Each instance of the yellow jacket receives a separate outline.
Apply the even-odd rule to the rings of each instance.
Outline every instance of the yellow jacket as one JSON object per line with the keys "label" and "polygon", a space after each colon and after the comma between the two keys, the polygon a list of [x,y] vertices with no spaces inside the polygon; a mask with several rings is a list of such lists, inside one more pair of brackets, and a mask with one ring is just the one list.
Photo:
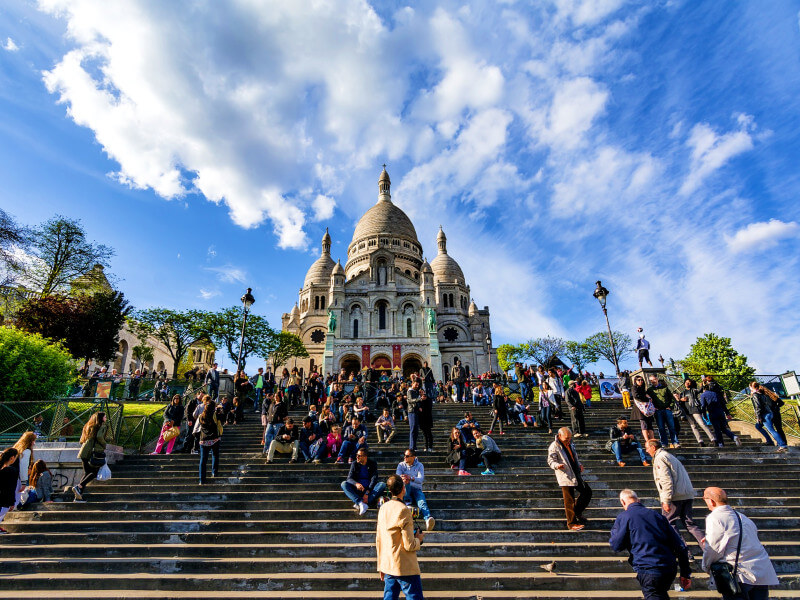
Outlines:
{"label": "yellow jacket", "polygon": [[419,575],[420,571],[416,553],[422,545],[414,535],[413,517],[410,509],[401,501],[393,499],[383,504],[378,514],[376,542],[377,552],[377,570],[382,573],[397,576]]}

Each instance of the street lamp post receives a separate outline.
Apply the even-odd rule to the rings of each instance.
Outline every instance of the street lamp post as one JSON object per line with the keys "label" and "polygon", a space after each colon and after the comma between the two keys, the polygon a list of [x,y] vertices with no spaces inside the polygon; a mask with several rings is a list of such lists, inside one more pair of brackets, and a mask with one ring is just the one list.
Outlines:
{"label": "street lamp post", "polygon": [[241,361],[244,342],[246,322],[249,311],[255,300],[251,293],[252,289],[247,287],[246,293],[241,298],[244,307],[242,328],[239,352],[237,362],[237,375],[241,368]]}
{"label": "street lamp post", "polygon": [[601,281],[596,281],[596,288],[593,295],[599,302],[605,317],[607,325],[609,339],[611,346],[614,364],[617,377],[620,377],[620,372],[617,357],[616,349],[608,317],[606,305],[608,293],[610,292],[602,286]]}

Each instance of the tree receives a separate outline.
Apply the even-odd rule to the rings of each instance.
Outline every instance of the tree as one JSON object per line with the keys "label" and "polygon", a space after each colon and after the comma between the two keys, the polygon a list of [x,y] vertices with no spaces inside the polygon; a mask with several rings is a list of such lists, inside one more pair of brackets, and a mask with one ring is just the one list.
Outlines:
{"label": "tree", "polygon": [[97,264],[106,267],[114,253],[110,247],[88,241],[80,221],[60,216],[56,216],[34,229],[31,238],[31,251],[35,259],[30,265],[21,267],[26,278],[45,296],[58,292],[66,291],[73,280],[89,272]]}
{"label": "tree", "polygon": [[5,286],[14,282],[15,276],[21,268],[21,263],[15,251],[19,249],[24,249],[28,243],[28,239],[26,230],[17,224],[11,216],[0,208],[0,286]]}
{"label": "tree", "polygon": [[275,336],[271,351],[267,353],[272,357],[273,365],[276,372],[280,367],[287,363],[290,358],[304,358],[309,356],[308,352],[299,336],[291,333],[281,331]]}
{"label": "tree", "polygon": [[554,358],[564,353],[565,348],[565,342],[562,338],[547,336],[547,337],[531,339],[527,342],[525,355],[531,358],[539,365],[548,366]]}
{"label": "tree", "polygon": [[173,361],[173,370],[172,377],[177,378],[178,365],[188,351],[192,343],[201,336],[202,313],[193,310],[179,311],[163,308],[154,308],[137,312],[135,318],[148,335],[152,335],[162,343],[170,355]]}
{"label": "tree", "polygon": [[93,359],[103,362],[109,361],[116,357],[119,341],[119,333],[131,308],[121,292],[113,291],[84,295],[73,298],[60,295],[51,295],[28,300],[18,311],[16,319],[19,328],[32,333],[36,333],[54,341],[62,341],[67,350],[76,358],[83,358],[86,364]]}
{"label": "tree", "polygon": [[596,362],[599,358],[599,356],[595,349],[590,346],[586,341],[581,342],[573,341],[567,341],[565,344],[564,355],[570,363],[576,367],[579,373],[583,373],[584,369],[588,364]]}
{"label": "tree", "polygon": [[[609,338],[608,332],[602,331],[587,338],[584,342],[587,346],[598,358],[602,357],[609,361],[613,366],[614,362],[614,353]],[[612,331],[612,335],[614,342],[616,352],[617,364],[621,364],[628,356],[633,354],[634,349],[632,340],[630,336],[624,333],[617,331]]]}
{"label": "tree", "polygon": [[496,348],[496,352],[499,366],[503,372],[507,372],[513,367],[515,363],[520,361],[524,358],[526,346],[523,344],[516,345],[506,344],[502,344]]}
{"label": "tree", "polygon": [[[243,315],[242,307],[233,306],[219,311],[202,313],[199,328],[200,332],[211,340],[216,347],[225,349],[232,361],[236,363],[239,356]],[[245,329],[244,346],[241,350],[241,368],[244,369],[247,357],[251,355],[266,357],[277,344],[275,338],[277,334],[270,326],[266,319],[258,315],[249,314]]]}
{"label": "tree", "polygon": [[3,326],[0,330],[0,390],[3,390],[3,400],[42,401],[65,395],[69,386],[75,379],[75,361],[66,349],[59,343],[48,340],[39,335]]}
{"label": "tree", "polygon": [[741,354],[733,348],[730,338],[717,336],[713,333],[708,333],[697,339],[691,347],[688,355],[680,362],[684,370],[695,376],[699,376],[703,374],[713,374],[723,388],[736,391],[746,388],[755,375],[755,369],[748,365],[747,357]]}

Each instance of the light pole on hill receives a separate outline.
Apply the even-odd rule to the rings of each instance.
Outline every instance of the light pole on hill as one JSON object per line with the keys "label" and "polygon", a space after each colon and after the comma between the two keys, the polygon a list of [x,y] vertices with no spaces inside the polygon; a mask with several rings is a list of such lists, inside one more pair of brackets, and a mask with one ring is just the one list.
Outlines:
{"label": "light pole on hill", "polygon": [[596,281],[596,288],[593,294],[600,304],[606,320],[609,339],[611,346],[614,364],[617,377],[619,377],[620,373],[615,345],[611,329],[606,306],[607,298],[609,291],[601,285],[601,281]]}
{"label": "light pole on hill", "polygon": [[251,288],[247,288],[246,293],[241,298],[244,307],[242,328],[239,352],[237,362],[237,375],[241,368],[241,363],[243,347],[244,346],[245,328],[248,314],[251,307],[254,304],[255,300],[251,293],[252,289]]}

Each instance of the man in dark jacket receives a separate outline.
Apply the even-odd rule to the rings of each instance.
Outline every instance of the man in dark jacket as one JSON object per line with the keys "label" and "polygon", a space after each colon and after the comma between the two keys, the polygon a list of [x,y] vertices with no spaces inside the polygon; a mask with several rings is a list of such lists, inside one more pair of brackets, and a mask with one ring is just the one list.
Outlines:
{"label": "man in dark jacket", "polygon": [[565,395],[565,399],[570,410],[571,424],[574,433],[574,437],[587,437],[584,414],[584,407],[581,395],[577,388],[578,380],[570,380],[568,388]]}
{"label": "man in dark jacket", "polygon": [[362,424],[359,417],[355,416],[351,419],[351,424],[345,427],[342,436],[342,445],[336,462],[340,464],[347,458],[349,463],[353,463],[353,456],[357,454],[360,449],[367,447],[367,430],[364,424]]}
{"label": "man in dark jacket", "polygon": [[378,480],[378,467],[376,461],[368,458],[368,448],[360,448],[356,454],[356,461],[352,463],[346,480],[341,483],[341,488],[348,498],[354,502],[354,507],[358,512],[359,516],[363,516],[367,512],[369,504],[373,503],[386,489],[386,485]]}
{"label": "man in dark jacket", "polygon": [[456,360],[454,365],[451,370],[451,378],[456,388],[456,402],[465,402],[464,394],[466,378],[466,371],[461,365],[460,361]]}
{"label": "man in dark jacket", "polygon": [[656,408],[656,421],[658,428],[661,442],[664,447],[675,448],[680,447],[674,416],[672,412],[672,408],[674,401],[673,395],[664,381],[659,379],[654,374],[649,377],[650,384],[648,391],[653,399],[654,404]]}
{"label": "man in dark jacket", "polygon": [[628,420],[624,417],[617,418],[617,425],[610,430],[610,438],[612,442],[612,450],[620,467],[624,467],[626,464],[623,460],[623,455],[634,451],[638,452],[641,461],[644,466],[651,466],[643,449],[636,439],[634,431],[628,425]]}
{"label": "man in dark jacket", "polygon": [[423,386],[427,396],[431,399],[435,397],[435,378],[432,369],[428,365],[426,360],[419,372],[419,376],[423,381]]}
{"label": "man in dark jacket", "polygon": [[321,462],[326,450],[326,438],[323,434],[320,426],[316,420],[310,416],[306,416],[303,421],[303,426],[299,432],[299,443],[300,451],[304,458],[306,463],[314,462],[319,463]]}
{"label": "man in dark jacket", "polygon": [[291,451],[292,456],[289,462],[293,463],[297,462],[299,450],[299,432],[292,418],[287,417],[283,425],[279,428],[275,437],[270,444],[267,459],[267,463],[272,463],[276,451],[280,453],[290,453]]}
{"label": "man in dark jacket", "polygon": [[[267,405],[268,395],[262,406],[262,413],[265,417],[266,426],[264,438],[264,445],[263,452],[267,453],[270,445],[280,427],[288,415],[288,408],[282,398],[282,394],[277,394],[271,402]],[[266,406],[266,414],[263,412]]]}
{"label": "man in dark jacket", "polygon": [[691,587],[691,571],[689,563],[689,557],[685,543],[663,515],[642,505],[633,489],[625,489],[620,494],[620,501],[625,510],[617,518],[612,528],[609,542],[612,549],[618,553],[626,549],[629,553],[629,561],[637,575],[645,600],[669,600],[668,592],[676,576],[676,557],[680,566],[680,584],[685,591]]}

